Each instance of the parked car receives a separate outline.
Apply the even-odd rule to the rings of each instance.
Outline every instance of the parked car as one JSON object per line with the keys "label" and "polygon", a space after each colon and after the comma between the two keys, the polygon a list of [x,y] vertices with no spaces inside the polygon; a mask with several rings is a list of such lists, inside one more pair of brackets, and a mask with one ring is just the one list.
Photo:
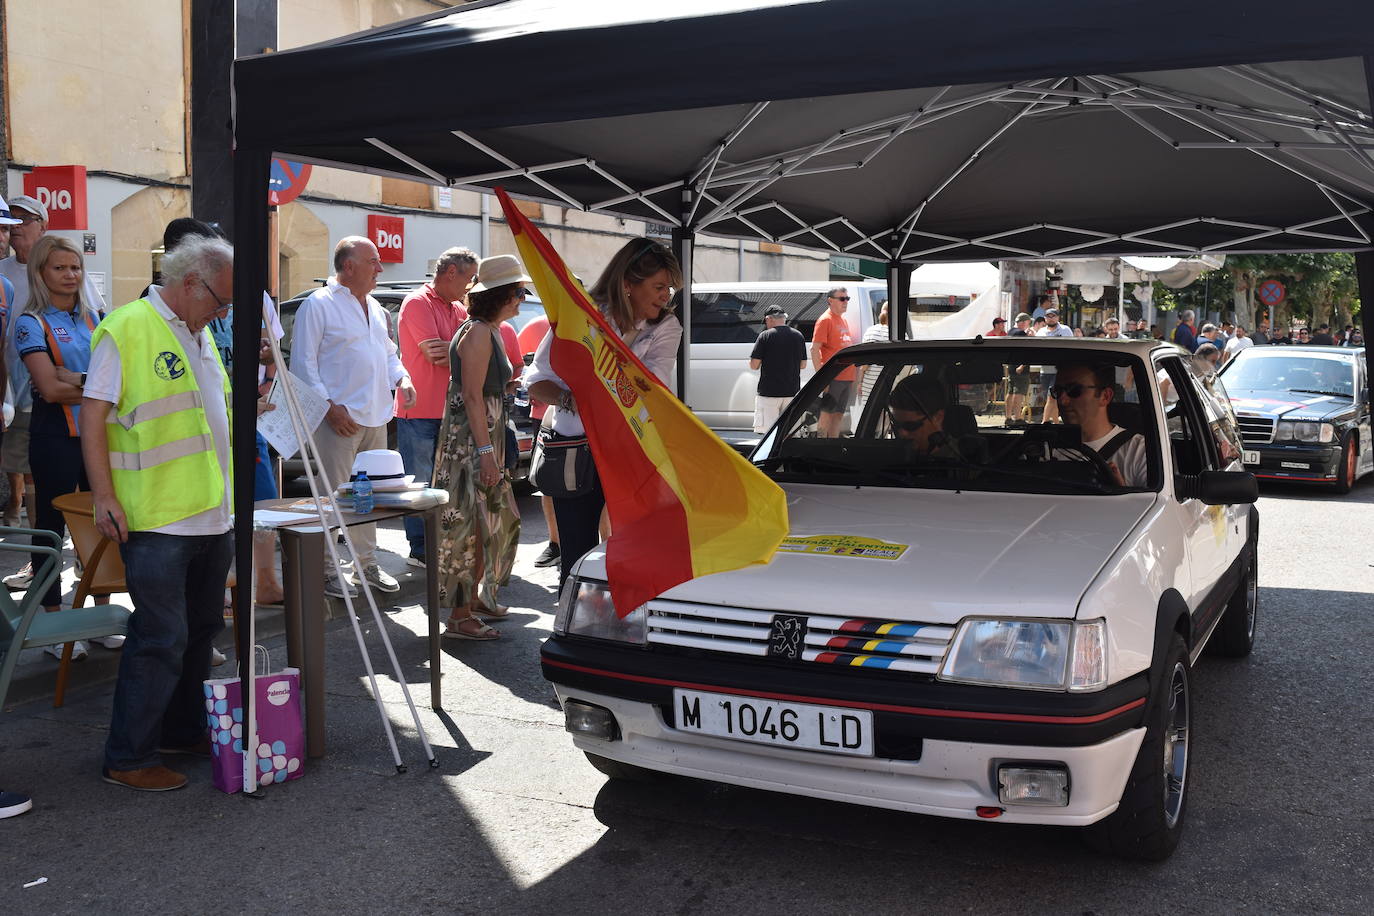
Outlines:
{"label": "parked car", "polygon": [[[401,306],[406,296],[427,281],[381,281],[371,295],[388,311],[390,323],[388,332],[393,341],[397,341],[397,323]],[[517,407],[512,412],[520,455],[514,476],[517,482],[527,479],[536,428],[531,425],[527,406],[523,413]],[[295,318],[300,305],[314,289],[301,292],[280,304],[279,311],[284,333],[281,343],[282,355],[290,366],[290,351]],[[530,297],[522,303],[520,311],[510,322],[517,332],[537,316],[545,314],[540,300]],[[299,454],[283,462],[283,476],[288,479],[305,475],[304,461]],[[395,420],[388,425],[388,448],[396,448]]]}
{"label": "parked car", "polygon": [[1244,349],[1221,370],[1239,422],[1246,466],[1262,479],[1319,483],[1330,486],[1338,493],[1347,493],[1358,479],[1374,470],[1374,437],[1371,433],[1371,410],[1364,348],[1336,348],[1328,346],[1260,346]]}
{"label": "parked car", "polygon": [[[1258,520],[1255,477],[1242,469],[1240,441],[1226,391],[1214,374],[1172,345],[1154,342],[1004,338],[861,345],[844,351],[804,387],[751,457],[787,494],[791,532],[770,562],[686,581],[637,608],[616,608],[601,547],[575,564],[542,653],[542,672],[555,686],[574,744],[610,778],[639,779],[665,773],[936,816],[1081,827],[1098,847],[1132,858],[1161,859],[1172,851],[1184,826],[1197,728],[1191,670],[1206,647],[1226,656],[1247,656],[1256,637]],[[1137,434],[1139,486],[1125,486],[1075,425],[1014,423],[996,398],[973,409],[958,396],[969,388],[1000,390],[1019,366],[1065,367],[1087,361],[1112,369],[1111,422]],[[878,372],[869,398],[851,408],[853,436],[818,438],[815,411],[830,378],[851,364]],[[948,406],[923,419],[895,415],[887,400],[896,383],[915,374],[934,381]],[[936,455],[923,456],[910,439],[927,420],[940,426]],[[1065,396],[1106,397],[1094,385]]]}

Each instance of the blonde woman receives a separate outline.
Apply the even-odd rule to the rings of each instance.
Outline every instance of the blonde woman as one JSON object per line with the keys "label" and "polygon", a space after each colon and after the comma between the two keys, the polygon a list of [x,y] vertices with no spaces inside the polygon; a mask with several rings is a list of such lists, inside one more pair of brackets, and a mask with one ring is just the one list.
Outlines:
{"label": "blonde woman", "polygon": [[[91,357],[90,336],[103,316],[83,300],[84,263],[81,251],[67,239],[48,235],[36,241],[27,261],[29,297],[15,325],[15,347],[30,375],[33,397],[30,431],[29,456],[35,485],[37,509],[36,528],[53,531],[61,538],[66,534],[62,514],[51,505],[55,497],[78,490],[89,490],[77,427],[85,375]],[[60,610],[61,592],[60,579],[51,586],[41,602],[48,611]],[[124,636],[108,636],[93,641],[111,648],[121,647]],[[88,649],[79,641],[73,647],[73,659],[85,657]],[[62,647],[53,645],[47,651],[60,658]]]}

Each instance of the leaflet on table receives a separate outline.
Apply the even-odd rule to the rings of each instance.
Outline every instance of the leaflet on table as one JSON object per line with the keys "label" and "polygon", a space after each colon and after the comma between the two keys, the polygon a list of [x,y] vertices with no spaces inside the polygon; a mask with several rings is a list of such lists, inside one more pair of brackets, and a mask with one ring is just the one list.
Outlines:
{"label": "leaflet on table", "polygon": [[260,415],[257,420],[257,429],[284,459],[292,458],[300,449],[300,441],[287,405],[285,385],[285,380],[289,379],[306,428],[306,434],[313,434],[323,420],[329,408],[329,404],[298,376],[288,371],[275,377],[266,401],[275,408]]}

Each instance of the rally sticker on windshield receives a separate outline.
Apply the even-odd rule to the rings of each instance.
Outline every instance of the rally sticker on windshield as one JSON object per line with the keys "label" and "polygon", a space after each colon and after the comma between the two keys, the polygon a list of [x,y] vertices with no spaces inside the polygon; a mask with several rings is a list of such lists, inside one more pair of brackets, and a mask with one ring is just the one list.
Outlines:
{"label": "rally sticker on windshield", "polygon": [[878,539],[847,535],[815,535],[808,537],[786,537],[778,547],[779,552],[803,554],[815,554],[889,560],[895,560],[904,554],[909,545],[888,542]]}

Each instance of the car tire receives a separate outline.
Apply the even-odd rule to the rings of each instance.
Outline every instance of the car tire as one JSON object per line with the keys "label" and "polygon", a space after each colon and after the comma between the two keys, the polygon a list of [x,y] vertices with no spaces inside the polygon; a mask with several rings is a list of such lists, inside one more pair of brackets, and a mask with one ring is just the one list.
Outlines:
{"label": "car tire", "polygon": [[1099,851],[1131,860],[1163,861],[1175,850],[1182,833],[1186,817],[1191,719],[1191,669],[1184,639],[1175,633],[1169,644],[1158,689],[1148,707],[1145,736],[1116,811],[1085,830],[1085,840]]}
{"label": "car tire", "polygon": [[1355,482],[1358,453],[1357,445],[1353,432],[1344,438],[1339,463],[1338,474],[1334,487],[1335,494],[1342,495],[1350,492]]}
{"label": "car tire", "polygon": [[655,782],[662,778],[662,774],[655,771],[603,757],[592,753],[584,751],[585,756],[591,765],[603,774],[614,780],[644,783]]}
{"label": "car tire", "polygon": [[1257,546],[1253,540],[1247,547],[1247,570],[1243,573],[1241,581],[1229,601],[1222,618],[1207,645],[1207,652],[1218,656],[1232,658],[1244,658],[1252,653],[1257,620],[1258,604],[1257,573]]}

